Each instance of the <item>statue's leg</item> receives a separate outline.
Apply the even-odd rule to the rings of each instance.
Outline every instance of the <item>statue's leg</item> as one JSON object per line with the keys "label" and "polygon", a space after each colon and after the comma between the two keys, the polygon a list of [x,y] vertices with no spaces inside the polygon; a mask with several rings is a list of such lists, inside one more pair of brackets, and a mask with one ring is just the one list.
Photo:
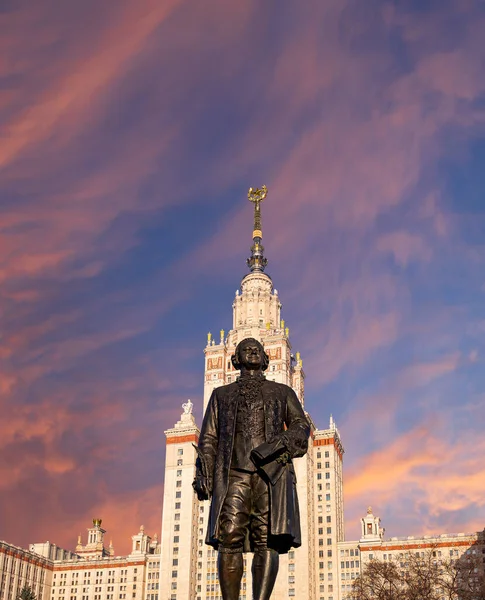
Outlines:
{"label": "statue's leg", "polygon": [[243,573],[243,559],[242,552],[230,553],[219,551],[218,558],[218,573],[220,586],[223,600],[239,600],[240,586]]}
{"label": "statue's leg", "polygon": [[271,596],[278,572],[279,564],[279,554],[275,549],[255,549],[252,566],[253,586],[253,600],[269,600]]}
{"label": "statue's leg", "polygon": [[250,483],[251,473],[230,470],[228,491],[224,501],[219,520],[219,535],[220,543],[219,547],[218,564],[219,581],[223,600],[238,600],[240,592],[240,587],[243,571],[243,556],[244,542],[249,521],[249,515],[251,507],[251,490]]}
{"label": "statue's leg", "polygon": [[252,506],[250,528],[250,533],[254,551],[252,567],[253,587],[253,600],[269,600],[274,587],[279,567],[279,555],[277,551],[268,547],[269,505],[269,495],[268,486],[264,480],[256,473],[252,477]]}

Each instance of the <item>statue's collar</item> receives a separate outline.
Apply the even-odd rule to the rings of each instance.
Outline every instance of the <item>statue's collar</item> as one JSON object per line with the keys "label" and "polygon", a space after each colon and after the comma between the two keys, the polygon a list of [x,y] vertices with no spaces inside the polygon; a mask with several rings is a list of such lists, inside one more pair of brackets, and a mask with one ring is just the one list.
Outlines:
{"label": "statue's collar", "polygon": [[262,381],[266,380],[266,378],[262,371],[258,371],[254,374],[245,373],[244,375],[240,375],[237,379],[237,381],[248,381],[252,380],[257,381]]}

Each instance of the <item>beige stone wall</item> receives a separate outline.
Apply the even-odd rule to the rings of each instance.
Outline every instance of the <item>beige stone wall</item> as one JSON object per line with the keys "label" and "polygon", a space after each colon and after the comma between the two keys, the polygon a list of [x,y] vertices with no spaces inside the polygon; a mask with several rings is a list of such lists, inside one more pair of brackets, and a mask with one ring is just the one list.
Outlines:
{"label": "beige stone wall", "polygon": [[196,593],[198,552],[203,547],[199,534],[199,503],[192,487],[195,471],[196,452],[193,445],[197,443],[199,432],[192,414],[183,414],[174,428],[165,432],[167,440],[166,451],[161,547],[160,584],[160,598],[169,599],[173,597],[180,598],[194,598]]}

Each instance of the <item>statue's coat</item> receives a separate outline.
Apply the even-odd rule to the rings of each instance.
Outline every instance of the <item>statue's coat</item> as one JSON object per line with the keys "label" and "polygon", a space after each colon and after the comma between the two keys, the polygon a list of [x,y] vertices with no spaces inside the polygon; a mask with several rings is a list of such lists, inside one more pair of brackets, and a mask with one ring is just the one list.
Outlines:
{"label": "statue's coat", "polygon": [[[213,476],[212,497],[206,543],[216,548],[219,544],[219,516],[228,490],[229,473],[233,451],[234,435],[239,394],[239,386],[237,382],[214,389],[204,416],[198,446],[204,457],[208,473]],[[289,435],[300,442],[300,449],[292,449],[292,458],[305,455],[310,427],[301,405],[295,393],[289,386],[271,381],[265,380],[262,386],[262,394],[264,405],[266,442],[273,442],[286,430]],[[270,502],[270,516],[268,545],[285,554],[292,547],[301,546],[301,535],[298,500],[296,490],[296,477],[291,459],[283,468],[282,475],[274,485],[269,484]],[[251,551],[247,541],[245,545],[245,551]]]}

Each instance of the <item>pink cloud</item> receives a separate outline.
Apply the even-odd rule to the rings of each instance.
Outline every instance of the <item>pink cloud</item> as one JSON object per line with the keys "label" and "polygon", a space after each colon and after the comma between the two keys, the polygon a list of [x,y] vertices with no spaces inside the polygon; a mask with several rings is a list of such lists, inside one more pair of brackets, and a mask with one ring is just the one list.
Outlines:
{"label": "pink cloud", "polygon": [[412,260],[429,261],[433,252],[430,247],[423,238],[418,235],[405,231],[396,231],[396,232],[384,234],[379,237],[376,244],[378,250],[384,253],[388,253],[392,255],[397,264],[404,267]]}
{"label": "pink cloud", "polygon": [[4,167],[18,157],[26,148],[45,140],[67,123],[71,137],[86,122],[86,114],[92,113],[94,97],[99,103],[99,96],[126,68],[126,63],[141,50],[147,39],[154,31],[170,14],[178,4],[176,1],[155,2],[151,0],[145,0],[141,3],[136,5],[127,4],[123,10],[110,12],[110,24],[101,37],[101,43],[85,46],[89,53],[73,64],[69,63],[63,67],[59,76],[51,88],[40,94],[35,103],[24,109],[8,124],[4,143],[0,147],[0,165]]}
{"label": "pink cloud", "polygon": [[[485,446],[478,438],[471,447],[469,441],[438,434],[435,427],[420,425],[410,431],[398,436],[385,447],[358,460],[346,471],[345,494],[353,518],[357,519],[365,503],[388,508],[388,512],[398,518],[403,501],[407,504],[408,520],[423,519],[422,530],[415,533],[429,533],[432,526],[437,534],[437,524],[440,520],[449,523],[451,513],[475,506],[485,510],[482,491],[485,474],[482,458]],[[473,521],[465,517],[468,530],[479,531],[484,527],[478,511]],[[454,526],[461,529],[462,525],[459,513],[455,518]],[[389,534],[391,522],[387,528]]]}

